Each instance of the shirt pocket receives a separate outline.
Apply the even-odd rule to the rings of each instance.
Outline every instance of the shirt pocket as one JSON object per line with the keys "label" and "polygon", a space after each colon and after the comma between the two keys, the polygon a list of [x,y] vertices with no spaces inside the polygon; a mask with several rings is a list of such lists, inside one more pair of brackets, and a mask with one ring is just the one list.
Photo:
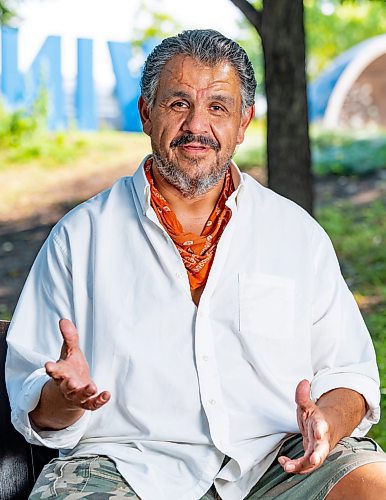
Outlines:
{"label": "shirt pocket", "polygon": [[253,335],[269,339],[287,339],[293,336],[294,332],[295,290],[295,281],[291,278],[254,272],[256,273],[239,274],[239,298],[240,320],[240,333],[247,335]]}

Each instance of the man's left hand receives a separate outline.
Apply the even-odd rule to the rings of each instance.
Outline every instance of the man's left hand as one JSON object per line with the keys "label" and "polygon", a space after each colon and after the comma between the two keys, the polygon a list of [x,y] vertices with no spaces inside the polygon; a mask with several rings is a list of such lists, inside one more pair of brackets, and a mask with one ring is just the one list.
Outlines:
{"label": "man's left hand", "polygon": [[300,431],[303,437],[303,445],[305,452],[303,456],[297,459],[293,459],[283,456],[277,458],[280,464],[286,472],[294,474],[303,474],[310,473],[321,465],[324,461],[332,448],[336,443],[331,442],[331,427],[325,413],[316,404],[310,397],[310,384],[307,380],[303,380],[297,385],[295,399],[297,406],[297,418]]}

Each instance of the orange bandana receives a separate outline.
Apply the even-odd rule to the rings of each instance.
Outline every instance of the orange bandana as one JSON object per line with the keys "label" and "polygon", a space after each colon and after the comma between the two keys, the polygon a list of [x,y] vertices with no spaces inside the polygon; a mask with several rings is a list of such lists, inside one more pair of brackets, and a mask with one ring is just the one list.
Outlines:
{"label": "orange bandana", "polygon": [[199,288],[206,283],[220,237],[231,217],[232,213],[230,208],[225,205],[225,203],[234,190],[230,168],[226,171],[224,186],[217,202],[200,236],[190,232],[186,233],[172,210],[165,199],[155,187],[151,169],[152,161],[150,158],[144,166],[146,176],[151,188],[151,204],[159,220],[175,244],[181,256],[188,273],[191,290]]}

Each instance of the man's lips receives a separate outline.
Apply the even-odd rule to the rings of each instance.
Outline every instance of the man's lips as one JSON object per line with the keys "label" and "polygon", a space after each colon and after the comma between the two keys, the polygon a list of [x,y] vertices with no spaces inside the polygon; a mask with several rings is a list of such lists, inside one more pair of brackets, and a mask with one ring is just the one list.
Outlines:
{"label": "man's lips", "polygon": [[199,143],[191,143],[181,146],[183,150],[190,152],[205,152],[211,149],[207,146],[203,145]]}

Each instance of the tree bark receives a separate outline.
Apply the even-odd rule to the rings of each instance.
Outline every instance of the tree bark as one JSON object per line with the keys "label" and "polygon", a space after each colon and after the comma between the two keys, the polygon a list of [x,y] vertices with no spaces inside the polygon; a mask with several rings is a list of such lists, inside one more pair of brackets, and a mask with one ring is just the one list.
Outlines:
{"label": "tree bark", "polygon": [[264,55],[265,77],[265,86],[267,102],[267,145],[268,183],[270,188],[297,203],[312,214],[313,198],[310,149],[308,129],[308,114],[305,67],[305,41],[303,0],[264,0],[261,34]]}
{"label": "tree bark", "polygon": [[248,0],[231,0],[233,4],[239,8],[255,28],[262,39],[264,57],[265,85],[267,104],[267,155],[268,183],[270,188],[297,203],[312,214],[313,196],[310,149],[308,129],[308,116],[305,67],[305,41],[303,0],[263,0],[263,10],[256,10]]}

